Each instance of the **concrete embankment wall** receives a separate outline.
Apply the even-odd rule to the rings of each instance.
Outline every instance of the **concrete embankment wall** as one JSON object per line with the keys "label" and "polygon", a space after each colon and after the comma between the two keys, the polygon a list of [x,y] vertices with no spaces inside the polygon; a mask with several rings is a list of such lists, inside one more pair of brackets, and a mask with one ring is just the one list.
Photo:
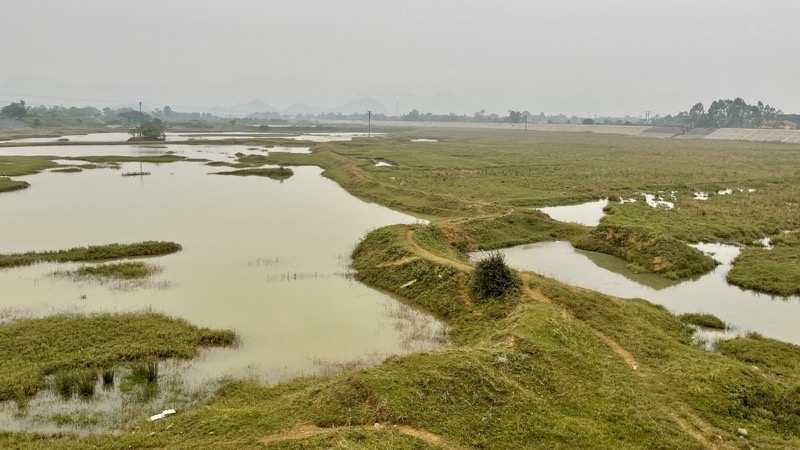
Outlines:
{"label": "concrete embankment wall", "polygon": [[[527,129],[525,124],[469,122],[418,122],[396,121],[373,121],[372,125],[378,127],[448,128],[459,129],[516,130],[564,132],[611,134],[661,138],[733,140],[761,142],[773,142],[800,143],[800,130],[768,129],[727,128],[712,129],[698,128],[683,133],[680,127],[655,127],[627,125],[594,125],[572,124],[527,124]],[[350,121],[349,124],[358,123],[362,125],[361,121]],[[368,123],[363,120],[363,126]]]}

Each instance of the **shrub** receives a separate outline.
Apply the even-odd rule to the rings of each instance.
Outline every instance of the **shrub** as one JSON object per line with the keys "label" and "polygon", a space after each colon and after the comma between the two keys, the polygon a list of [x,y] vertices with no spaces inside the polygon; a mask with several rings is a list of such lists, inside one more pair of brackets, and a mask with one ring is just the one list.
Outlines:
{"label": "shrub", "polygon": [[485,258],[477,262],[473,276],[473,283],[472,288],[473,292],[477,298],[482,299],[502,298],[517,290],[522,283],[516,278],[512,271],[505,263],[503,254],[499,252],[492,252]]}

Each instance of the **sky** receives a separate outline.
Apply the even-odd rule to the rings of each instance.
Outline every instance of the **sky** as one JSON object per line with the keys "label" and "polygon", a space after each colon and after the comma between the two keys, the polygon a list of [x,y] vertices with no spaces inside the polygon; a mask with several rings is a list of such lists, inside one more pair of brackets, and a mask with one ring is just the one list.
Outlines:
{"label": "sky", "polygon": [[297,103],[333,108],[367,96],[382,103],[390,115],[417,109],[424,112],[470,114],[481,110],[502,114],[513,110],[582,116],[643,116],[646,110],[661,116],[687,110],[699,100],[707,106],[715,99],[741,97],[750,104],[760,100],[786,112],[800,113],[800,34],[796,23],[800,15],[800,1],[794,0],[538,0],[493,2],[468,0],[294,0],[290,1],[210,0],[2,0],[0,36],[0,105],[24,98],[28,104],[118,106],[144,101],[150,108],[167,106],[183,111],[261,100],[279,111]]}

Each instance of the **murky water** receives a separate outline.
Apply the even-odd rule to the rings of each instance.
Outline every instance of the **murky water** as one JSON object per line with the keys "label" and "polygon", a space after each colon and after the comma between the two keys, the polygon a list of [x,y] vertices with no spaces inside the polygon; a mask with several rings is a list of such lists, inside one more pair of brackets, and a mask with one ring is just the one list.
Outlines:
{"label": "murky water", "polygon": [[718,244],[702,244],[697,247],[710,254],[721,263],[714,271],[696,279],[675,282],[651,275],[639,275],[627,270],[623,261],[611,256],[574,249],[568,242],[547,242],[509,248],[502,250],[509,265],[519,270],[529,270],[567,283],[623,298],[642,298],[654,303],[663,305],[675,313],[702,312],[713,314],[742,331],[755,331],[767,336],[800,345],[800,329],[797,325],[797,319],[800,315],[800,297],[779,298],[746,290],[727,284],[725,277],[739,251],[737,247]]}
{"label": "murky water", "polygon": [[[147,284],[136,288],[51,276],[55,270],[76,268],[79,264],[48,264],[0,270],[0,309],[14,316],[40,316],[61,312],[134,311],[148,308],[185,319],[198,326],[236,329],[243,341],[238,349],[211,349],[180,372],[184,381],[195,386],[222,375],[255,376],[269,382],[318,371],[331,364],[441,346],[444,327],[439,322],[351,279],[349,272],[349,256],[355,243],[369,230],[389,224],[417,222],[415,218],[352,197],[315,167],[294,167],[294,176],[282,182],[260,177],[221,177],[208,174],[222,169],[197,163],[182,162],[159,165],[144,163],[148,177],[121,177],[120,173],[139,170],[139,163],[123,164],[121,170],[95,169],[76,174],[47,172],[19,178],[31,183],[30,189],[0,194],[0,253],[61,249],[85,245],[167,239],[184,245],[180,253],[148,260],[164,269]],[[92,154],[134,155],[172,151],[185,156],[225,160],[243,147],[166,145],[157,149],[134,146],[86,146],[2,149],[0,154],[16,153],[73,156]]]}
{"label": "murky water", "polygon": [[[215,141],[223,141],[229,139],[260,138],[275,137],[297,140],[305,140],[315,142],[346,141],[351,140],[355,137],[367,137],[368,133],[339,132],[331,133],[306,133],[287,137],[287,132],[218,132],[214,133],[202,132],[169,132],[164,134],[167,142],[192,140]],[[55,142],[61,139],[66,139],[71,142],[83,143],[102,142],[125,142],[132,137],[128,132],[114,132],[110,133],[94,133],[79,135],[68,135],[56,137],[24,138],[2,141],[0,143],[46,143]],[[374,137],[385,133],[372,133]]]}
{"label": "murky water", "polygon": [[608,199],[600,199],[602,200],[575,205],[539,208],[539,210],[556,220],[569,223],[575,223],[588,226],[597,226],[604,215],[603,209],[608,205]]}

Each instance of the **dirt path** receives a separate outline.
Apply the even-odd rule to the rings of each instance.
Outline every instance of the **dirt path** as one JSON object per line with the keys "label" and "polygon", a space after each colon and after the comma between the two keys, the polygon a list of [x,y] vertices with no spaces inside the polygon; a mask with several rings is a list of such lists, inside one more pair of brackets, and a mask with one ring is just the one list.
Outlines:
{"label": "dirt path", "polygon": [[474,268],[473,266],[439,256],[432,253],[425,249],[416,242],[413,237],[413,230],[408,230],[406,234],[406,239],[408,242],[419,255],[424,258],[437,263],[450,266],[465,272],[471,272]]}
{"label": "dirt path", "polygon": [[394,425],[382,426],[377,424],[371,427],[363,426],[348,426],[323,428],[312,424],[302,424],[285,431],[263,437],[258,441],[262,444],[267,445],[277,442],[306,439],[315,436],[325,434],[331,434],[341,430],[362,428],[375,428],[380,429],[386,427],[402,434],[416,438],[432,446],[447,450],[466,450],[466,448],[454,443],[450,443],[442,437],[433,433],[406,425]]}
{"label": "dirt path", "polygon": [[[665,401],[659,407],[664,415],[668,417],[696,441],[707,449],[732,449],[737,447],[722,437],[729,434],[716,428],[690,412],[690,408],[683,403],[676,404],[671,400],[668,405]],[[638,374],[644,382],[648,383],[652,382],[649,375],[639,370],[639,364],[630,352],[608,335],[583,322],[586,327],[624,361],[626,365]],[[413,238],[413,230],[407,230],[406,239],[419,256],[437,263],[447,265],[468,273],[472,271],[475,267],[433,254],[419,245]],[[536,302],[558,305],[555,301],[543,294],[540,290],[531,288],[530,283],[533,276],[529,273],[521,272],[520,276],[523,283],[524,294]],[[436,445],[431,441],[423,438],[426,442]]]}

